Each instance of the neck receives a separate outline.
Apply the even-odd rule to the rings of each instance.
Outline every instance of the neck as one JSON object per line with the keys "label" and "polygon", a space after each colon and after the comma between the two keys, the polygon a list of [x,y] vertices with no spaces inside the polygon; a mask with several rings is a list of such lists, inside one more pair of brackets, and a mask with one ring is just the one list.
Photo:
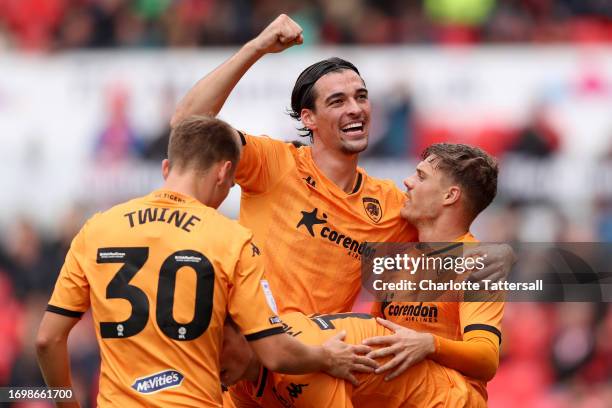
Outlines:
{"label": "neck", "polygon": [[202,183],[201,179],[197,179],[196,176],[188,172],[181,174],[177,172],[171,172],[166,179],[162,187],[162,188],[195,198],[205,205],[209,205],[209,200],[212,194],[211,189],[203,190],[201,186],[207,186],[211,184],[207,183]]}
{"label": "neck", "polygon": [[456,213],[446,212],[435,219],[425,220],[415,223],[418,233],[418,238],[419,242],[452,242],[469,232],[469,223],[464,221],[464,217]]}
{"label": "neck", "polygon": [[348,154],[337,151],[333,151],[315,142],[312,146],[312,158],[319,170],[330,180],[345,192],[350,193],[353,189],[357,172],[358,154]]}
{"label": "neck", "polygon": [[256,386],[259,378],[259,374],[261,370],[261,364],[258,359],[254,357],[255,358],[252,358],[247,368],[243,377],[243,379],[253,382]]}

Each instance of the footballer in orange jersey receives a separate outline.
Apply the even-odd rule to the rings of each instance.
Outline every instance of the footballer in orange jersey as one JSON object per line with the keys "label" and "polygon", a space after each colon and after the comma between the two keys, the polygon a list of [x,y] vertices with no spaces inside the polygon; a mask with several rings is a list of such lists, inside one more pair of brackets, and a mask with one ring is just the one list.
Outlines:
{"label": "footballer in orange jersey", "polygon": [[[486,384],[495,374],[499,360],[499,349],[501,342],[501,320],[503,315],[504,303],[500,301],[480,302],[459,301],[455,302],[388,302],[375,304],[372,313],[386,319],[382,324],[395,331],[393,335],[368,339],[365,344],[388,346],[370,353],[372,357],[396,355],[376,372],[383,372],[396,368],[389,378],[397,376],[412,364],[426,357],[443,365],[463,373],[470,383],[470,387],[486,400]],[[450,144],[437,144],[425,149],[415,174],[404,181],[408,191],[408,198],[401,215],[417,227],[420,242],[477,242],[469,230],[474,218],[491,203],[496,193],[498,168],[496,161],[480,149],[464,145]],[[452,244],[454,255],[462,256],[462,248]]]}
{"label": "footballer in orange jersey", "polygon": [[[245,344],[245,339],[231,323],[226,324],[221,362],[221,379],[227,386],[232,385],[224,402],[224,408],[253,408],[257,407],[274,408],[334,408],[365,407],[406,408],[449,407],[456,408],[465,407],[476,408],[487,406],[478,394],[470,392],[470,386],[461,374],[429,360],[425,360],[409,369],[396,379],[386,382],[383,376],[374,374],[359,374],[359,386],[321,374],[293,375],[280,374],[265,369]],[[371,315],[352,313],[308,316],[297,312],[281,315],[285,331],[308,344],[319,344],[332,334],[341,331],[347,331],[346,342],[359,344],[367,337],[388,335],[393,332],[378,324]]]}
{"label": "footballer in orange jersey", "polygon": [[243,153],[235,178],[243,190],[239,222],[251,229],[269,256],[264,257],[268,279],[275,293],[283,294],[276,299],[283,312],[298,311],[313,313],[320,311],[332,313],[350,310],[358,294],[361,284],[361,257],[371,255],[367,242],[408,242],[416,239],[413,227],[401,220],[400,213],[405,197],[392,183],[371,177],[362,168],[357,168],[357,177],[352,191],[347,193],[337,187],[314,163],[310,146],[297,148],[290,144],[264,137],[242,135]]}
{"label": "footballer in orange jersey", "polygon": [[[243,133],[243,155],[235,177],[241,188],[240,222],[251,229],[266,254],[263,259],[272,290],[278,293],[279,312],[330,313],[350,311],[360,290],[360,258],[371,251],[366,242],[408,242],[417,240],[414,226],[401,220],[399,213],[406,197],[393,183],[372,177],[357,166],[359,155],[368,145],[371,110],[367,87],[357,68],[351,62],[338,58],[330,58],[311,65],[300,74],[293,88],[290,115],[301,122],[303,135],[310,137],[313,146],[299,147],[264,137],[252,137]],[[171,121],[172,127],[186,116],[196,113],[217,114],[234,87],[249,68],[265,54],[280,52],[303,41],[301,27],[286,15],[280,15],[255,38],[247,43],[234,55],[195,84],[180,102]],[[497,250],[490,250],[484,274],[497,274],[494,280],[507,274],[513,259],[512,250],[507,246],[498,246]]]}
{"label": "footballer in orange jersey", "polygon": [[[48,386],[71,386],[66,349],[67,336],[82,314],[91,307],[101,354],[101,366],[98,407],[126,407],[135,406],[164,407],[194,406],[221,407],[221,391],[219,377],[219,356],[225,318],[230,315],[262,360],[275,356],[276,361],[267,361],[281,371],[304,372],[323,370],[350,378],[331,366],[355,358],[343,345],[335,355],[333,345],[322,348],[307,347],[284,334],[275,310],[274,298],[264,277],[262,255],[249,230],[215,211],[233,184],[234,172],[240,153],[240,145],[235,131],[222,121],[207,117],[191,117],[172,130],[167,160],[163,162],[164,188],[114,207],[91,218],[73,240],[39,330],[37,345],[40,365]],[[359,368],[368,360],[360,357]]]}

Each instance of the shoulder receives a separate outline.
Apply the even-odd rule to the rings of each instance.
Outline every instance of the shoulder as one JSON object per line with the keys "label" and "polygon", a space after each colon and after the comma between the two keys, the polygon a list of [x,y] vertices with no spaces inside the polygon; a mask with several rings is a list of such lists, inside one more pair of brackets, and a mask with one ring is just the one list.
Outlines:
{"label": "shoulder", "polygon": [[211,208],[207,208],[208,217],[211,224],[213,224],[213,228],[223,234],[227,238],[236,242],[238,241],[244,243],[251,240],[253,236],[251,230],[245,227],[235,220],[229,218],[222,214],[218,210]]}
{"label": "shoulder", "polygon": [[405,198],[404,192],[391,180],[371,176],[363,169],[359,167],[359,172],[364,176],[364,193],[369,194],[375,194],[390,200],[398,200],[403,202]]}

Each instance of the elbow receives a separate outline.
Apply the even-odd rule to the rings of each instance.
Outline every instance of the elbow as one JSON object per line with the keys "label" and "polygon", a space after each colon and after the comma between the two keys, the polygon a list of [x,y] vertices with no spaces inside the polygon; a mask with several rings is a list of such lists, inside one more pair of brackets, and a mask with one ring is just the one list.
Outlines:
{"label": "elbow", "polygon": [[182,121],[183,117],[183,115],[179,107],[173,115],[170,121],[170,128],[173,129]]}
{"label": "elbow", "polygon": [[50,348],[52,348],[52,340],[47,336],[46,336],[39,334],[36,339],[35,342],[35,348],[38,356],[39,355],[43,355],[47,353]]}
{"label": "elbow", "polygon": [[185,102],[178,106],[170,121],[170,128],[173,129],[180,124],[183,120],[192,115],[199,115],[215,117],[217,116],[218,111],[212,109],[203,111],[200,113],[196,112],[192,112],[194,109],[188,106],[185,106]]}
{"label": "elbow", "polygon": [[63,337],[53,336],[49,334],[43,332],[39,332],[35,341],[35,348],[38,356],[40,356],[48,354],[63,342],[67,341],[67,339]]}
{"label": "elbow", "polygon": [[495,376],[498,368],[498,361],[494,363],[490,364],[485,368],[484,373],[484,381],[488,382],[492,380]]}
{"label": "elbow", "polygon": [[488,362],[484,362],[477,372],[473,377],[476,379],[486,382],[491,381],[495,377],[498,367],[498,361],[492,361]]}

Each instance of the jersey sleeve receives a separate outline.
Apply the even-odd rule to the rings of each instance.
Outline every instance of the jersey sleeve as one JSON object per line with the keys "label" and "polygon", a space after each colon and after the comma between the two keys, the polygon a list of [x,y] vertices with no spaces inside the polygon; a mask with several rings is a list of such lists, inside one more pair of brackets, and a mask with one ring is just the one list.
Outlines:
{"label": "jersey sleeve", "polygon": [[290,144],[280,141],[272,139],[266,136],[259,137],[253,136],[239,132],[243,146],[241,157],[236,173],[236,180],[244,192],[254,194],[264,193],[281,180],[294,162]]}
{"label": "jersey sleeve", "polygon": [[490,301],[488,302],[461,302],[460,307],[460,316],[461,328],[464,335],[476,331],[486,331],[495,335],[498,339],[500,345],[502,340],[501,327],[501,323],[503,315],[504,306],[504,302],[498,301]]}
{"label": "jersey sleeve", "polygon": [[445,366],[456,370],[470,377],[484,381],[489,381],[494,376],[499,364],[499,350],[501,342],[501,321],[503,314],[504,302],[462,302],[460,306],[460,315],[463,339],[458,341],[443,338],[435,335],[436,350],[431,359]]}
{"label": "jersey sleeve", "polygon": [[250,341],[255,340],[271,335],[283,333],[281,322],[277,315],[276,304],[268,283],[264,276],[263,262],[260,249],[249,239],[242,248],[239,261],[234,272],[234,278],[230,288],[229,295],[228,309],[232,318],[240,328],[243,335]]}
{"label": "jersey sleeve", "polygon": [[90,289],[89,283],[85,274],[83,263],[85,255],[85,226],[73,240],[70,247],[59,275],[52,295],[47,307],[47,311],[56,313],[71,317],[81,317],[84,312],[88,310],[90,303],[89,293]]}

